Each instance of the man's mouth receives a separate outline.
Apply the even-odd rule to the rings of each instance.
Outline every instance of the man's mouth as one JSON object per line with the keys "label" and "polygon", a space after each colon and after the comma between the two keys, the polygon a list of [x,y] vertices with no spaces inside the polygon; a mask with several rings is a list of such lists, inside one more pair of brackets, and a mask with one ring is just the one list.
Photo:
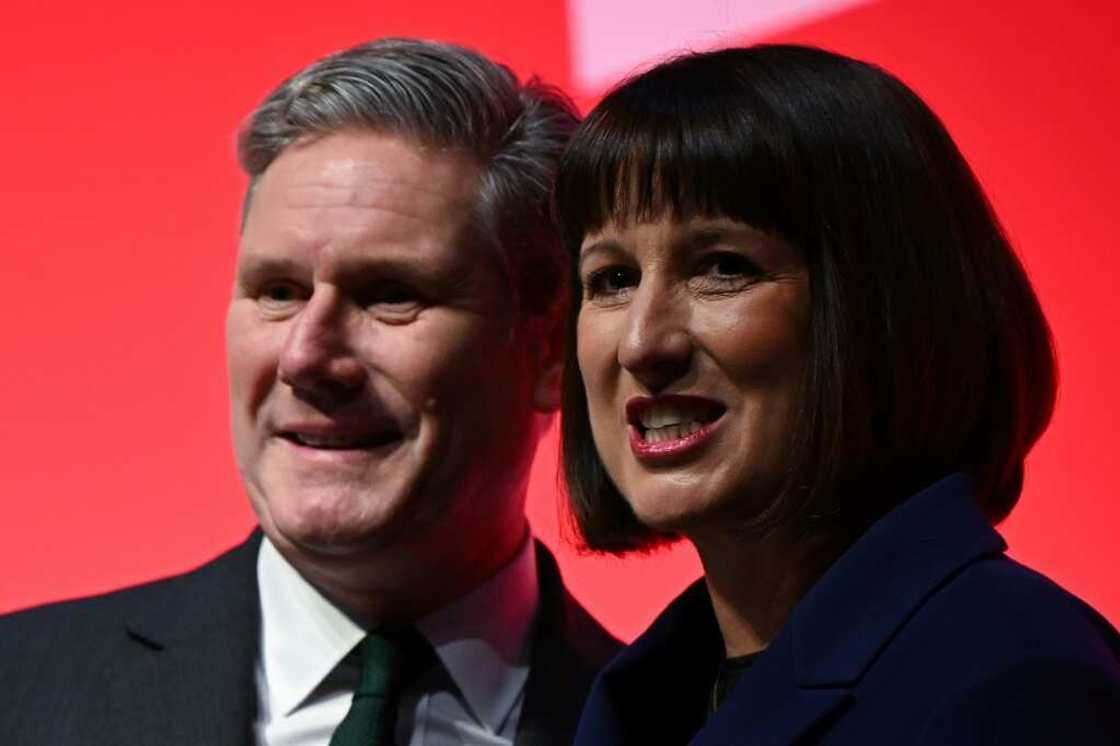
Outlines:
{"label": "man's mouth", "polygon": [[717,401],[701,397],[678,395],[668,395],[657,397],[636,397],[627,402],[626,410],[627,420],[635,429],[641,440],[648,443],[660,443],[678,440],[698,432],[722,416],[727,407]]}
{"label": "man's mouth", "polygon": [[401,439],[401,433],[394,431],[388,431],[360,434],[354,433],[306,432],[293,430],[280,432],[280,437],[303,447],[325,450],[368,450],[393,443]]}

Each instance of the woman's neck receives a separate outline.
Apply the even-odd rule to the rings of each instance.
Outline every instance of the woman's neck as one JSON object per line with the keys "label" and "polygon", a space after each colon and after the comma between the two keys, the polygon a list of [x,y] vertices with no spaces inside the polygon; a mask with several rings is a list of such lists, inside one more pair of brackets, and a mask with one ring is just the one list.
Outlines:
{"label": "woman's neck", "polygon": [[826,541],[819,539],[749,541],[729,530],[715,529],[690,534],[705,571],[705,579],[728,657],[745,655],[765,649],[786,623],[794,607],[836,556]]}

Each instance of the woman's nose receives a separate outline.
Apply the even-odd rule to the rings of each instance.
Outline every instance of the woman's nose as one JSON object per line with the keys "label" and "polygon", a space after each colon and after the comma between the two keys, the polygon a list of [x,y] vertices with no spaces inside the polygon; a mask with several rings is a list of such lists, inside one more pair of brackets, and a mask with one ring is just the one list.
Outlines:
{"label": "woman's nose", "polygon": [[688,327],[688,312],[687,303],[682,302],[671,289],[651,284],[646,288],[639,286],[628,310],[627,327],[618,351],[619,364],[652,392],[662,390],[684,375],[689,369],[693,352],[693,342]]}

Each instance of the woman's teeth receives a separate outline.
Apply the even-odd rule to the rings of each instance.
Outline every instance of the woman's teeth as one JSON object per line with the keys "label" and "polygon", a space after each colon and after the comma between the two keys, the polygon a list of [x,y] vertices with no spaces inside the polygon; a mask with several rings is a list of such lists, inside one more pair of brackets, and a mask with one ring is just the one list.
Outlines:
{"label": "woman's teeth", "polygon": [[710,404],[698,402],[694,405],[687,402],[667,402],[655,404],[645,409],[639,416],[643,441],[657,443],[681,439],[698,431],[717,416]]}
{"label": "woman's teeth", "polygon": [[669,441],[679,439],[687,436],[700,430],[705,424],[696,420],[684,423],[672,424],[660,427],[646,429],[643,435],[643,441],[655,443]]}

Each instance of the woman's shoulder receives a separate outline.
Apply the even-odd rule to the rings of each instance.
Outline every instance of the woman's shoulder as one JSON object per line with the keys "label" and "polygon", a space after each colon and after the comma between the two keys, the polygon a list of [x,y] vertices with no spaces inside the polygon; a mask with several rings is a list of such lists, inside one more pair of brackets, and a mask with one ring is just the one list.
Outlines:
{"label": "woman's shoulder", "polygon": [[983,649],[987,655],[1006,658],[1008,664],[1017,665],[1034,661],[1105,662],[1115,669],[1120,663],[1120,634],[1105,618],[1087,603],[1044,575],[1004,555],[979,560],[965,568],[930,596],[914,623],[921,624],[925,617],[940,629],[958,633],[957,640],[969,639],[978,656]]}
{"label": "woman's shoulder", "polygon": [[906,628],[911,633],[900,639],[884,669],[910,670],[905,676],[878,676],[880,685],[897,687],[902,678],[924,680],[918,687],[930,697],[916,743],[1086,743],[1115,743],[1120,734],[1120,636],[1112,625],[1092,607],[1044,575],[1004,556],[976,563],[935,594]]}
{"label": "woman's shoulder", "polygon": [[[934,589],[877,652],[863,673],[851,683],[854,706],[833,728],[838,742],[845,742],[845,734],[871,732],[896,734],[883,742],[976,744],[983,743],[1107,743],[1120,726],[1120,636],[1110,623],[1086,603],[1041,574],[1001,554],[970,562]],[[1029,739],[1015,740],[1024,728],[1034,731]]]}

